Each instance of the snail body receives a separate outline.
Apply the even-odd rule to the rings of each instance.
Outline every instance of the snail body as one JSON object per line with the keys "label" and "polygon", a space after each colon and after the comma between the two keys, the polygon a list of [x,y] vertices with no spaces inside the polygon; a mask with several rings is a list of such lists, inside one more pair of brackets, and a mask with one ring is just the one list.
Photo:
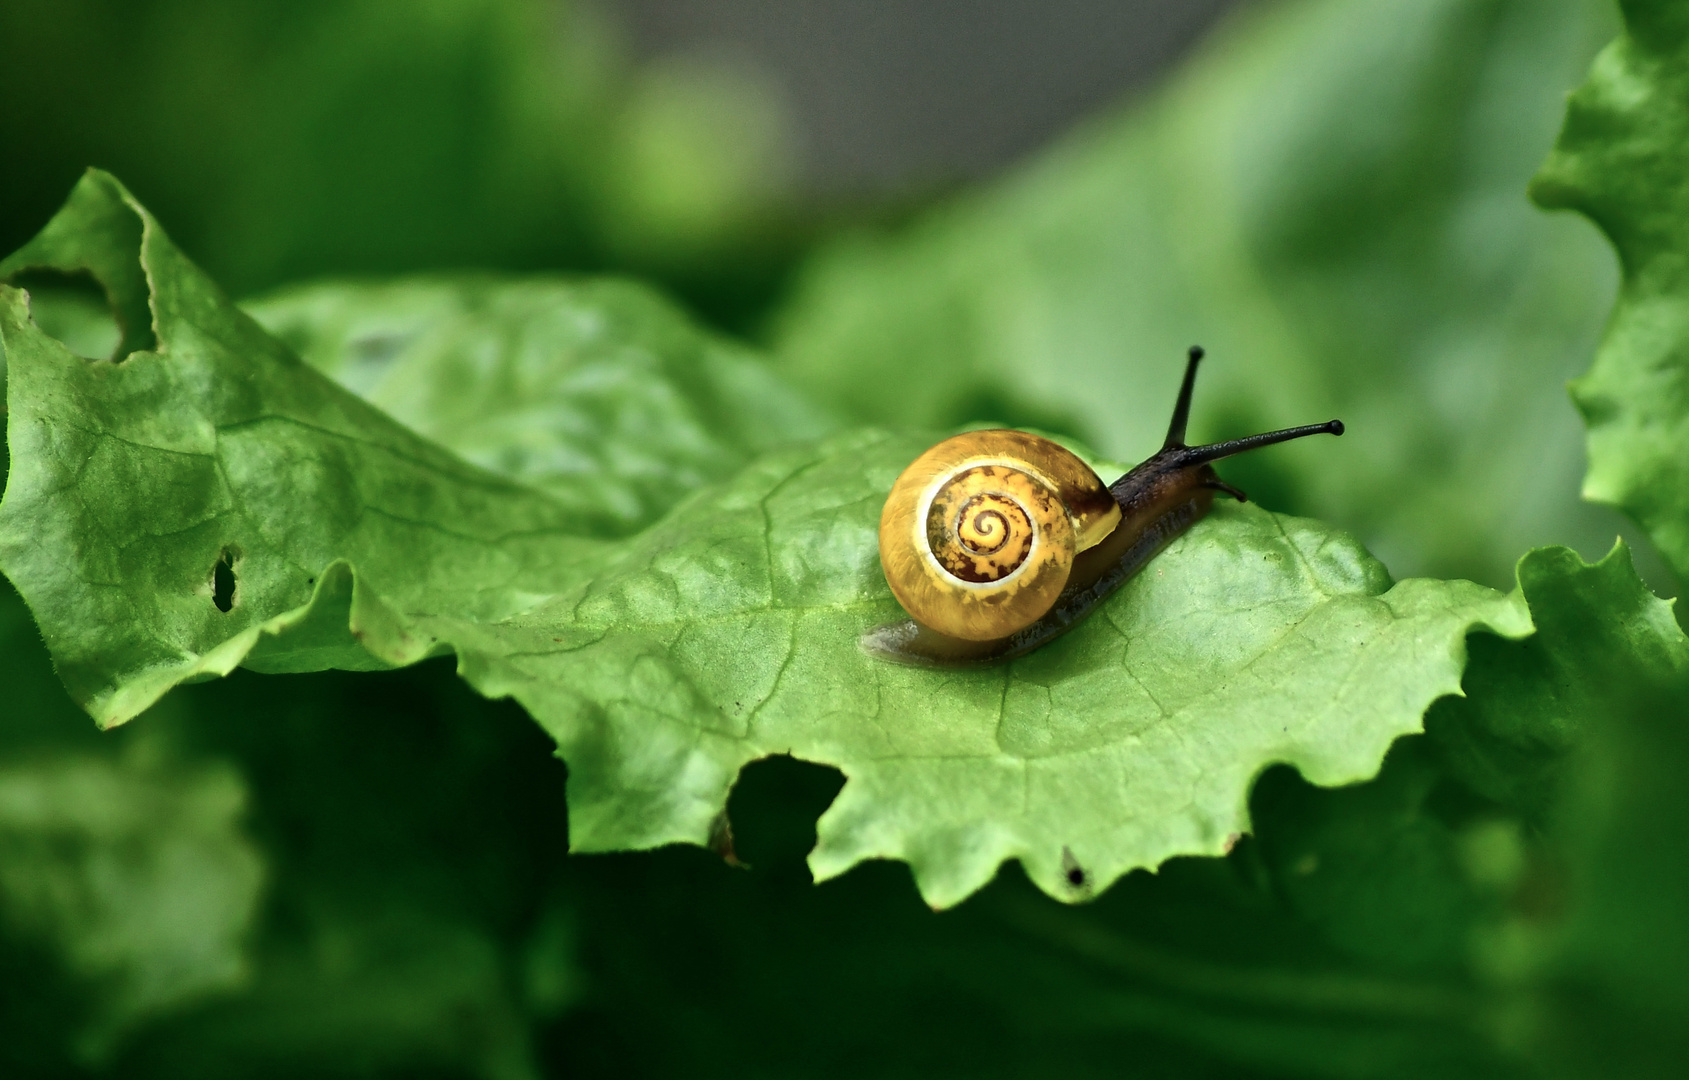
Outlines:
{"label": "snail body", "polygon": [[1157,453],[1109,485],[1066,448],[1029,433],[1002,429],[968,432],[942,441],[918,457],[895,482],[880,519],[880,556],[889,586],[911,619],[872,630],[861,641],[868,652],[896,662],[926,666],[957,666],[1001,661],[1024,655],[1076,625],[1172,540],[1208,513],[1217,492],[1243,501],[1247,496],[1218,479],[1211,462],[1262,446],[1320,433],[1343,434],[1341,421],[1285,429],[1207,446],[1189,447],[1183,441],[1201,348],[1192,349],[1166,441]]}

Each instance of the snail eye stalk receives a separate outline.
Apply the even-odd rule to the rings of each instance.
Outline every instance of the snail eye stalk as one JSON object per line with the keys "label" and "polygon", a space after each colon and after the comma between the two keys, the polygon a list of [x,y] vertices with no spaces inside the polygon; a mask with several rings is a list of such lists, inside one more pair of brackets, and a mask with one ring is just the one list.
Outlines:
{"label": "snail eye stalk", "polygon": [[1205,355],[1205,351],[1200,345],[1192,345],[1188,351],[1188,361],[1167,434],[1162,450],[1185,447],[1185,439],[1198,365]]}

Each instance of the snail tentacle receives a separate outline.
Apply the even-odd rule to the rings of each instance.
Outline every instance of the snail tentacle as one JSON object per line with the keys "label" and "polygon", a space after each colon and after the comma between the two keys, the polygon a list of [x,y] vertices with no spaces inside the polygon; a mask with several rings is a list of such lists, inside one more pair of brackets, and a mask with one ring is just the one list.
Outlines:
{"label": "snail tentacle", "polygon": [[1248,498],[1246,493],[1234,486],[1216,478],[1206,482],[1206,486],[1214,490],[1227,494],[1240,503],[1247,502]]}

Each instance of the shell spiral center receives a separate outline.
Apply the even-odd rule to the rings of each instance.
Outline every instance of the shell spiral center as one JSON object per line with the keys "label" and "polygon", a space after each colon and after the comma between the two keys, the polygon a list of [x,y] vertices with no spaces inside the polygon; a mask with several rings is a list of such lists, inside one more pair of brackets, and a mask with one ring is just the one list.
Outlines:
{"label": "shell spiral center", "polygon": [[1022,472],[1001,466],[983,465],[960,471],[935,493],[927,518],[928,545],[939,565],[954,578],[971,583],[997,582],[1015,572],[1031,554],[1041,509],[1046,514],[1051,508],[1039,505],[1051,501],[1046,488]]}

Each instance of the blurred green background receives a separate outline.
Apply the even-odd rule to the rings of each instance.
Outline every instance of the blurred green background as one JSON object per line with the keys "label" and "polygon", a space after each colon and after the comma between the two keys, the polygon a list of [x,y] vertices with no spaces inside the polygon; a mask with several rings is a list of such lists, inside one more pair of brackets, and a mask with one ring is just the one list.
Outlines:
{"label": "blurred green background", "polygon": [[[1400,575],[1461,576],[1509,588],[1514,560],[1532,545],[1557,541],[1598,556],[1625,530],[1658,592],[1676,585],[1614,513],[1578,501],[1582,432],[1562,385],[1587,364],[1616,284],[1612,255],[1587,223],[1530,208],[1523,187],[1553,139],[1564,97],[1618,23],[1599,0],[1309,0],[1250,3],[565,3],[560,0],[6,0],[0,7],[0,249],[12,250],[43,224],[87,165],[112,169],[237,298],[308,279],[461,269],[609,272],[654,280],[704,320],[763,346],[776,370],[847,420],[934,428],[990,419],[1063,431],[1125,461],[1152,450],[1188,343],[1211,348],[1192,435],[1206,437],[1343,415],[1351,430],[1336,454],[1299,447],[1240,461],[1226,473],[1271,508],[1322,516],[1354,530]],[[178,692],[127,728],[100,735],[60,689],[26,609],[8,588],[0,620],[0,1066],[18,1076],[1275,1076],[1510,1076],[1583,1068],[1543,1048],[1536,1000],[1517,988],[1521,847],[1542,816],[1458,775],[1434,736],[1403,741],[1375,783],[1332,793],[1270,771],[1251,800],[1259,831],[1224,860],[1179,860],[1075,910],[1045,900],[1013,869],[954,912],[927,912],[900,865],[872,865],[815,888],[802,862],[838,774],[780,759],[752,766],[730,805],[743,869],[696,849],[567,859],[563,766],[519,709],[474,698],[441,662],[380,676],[236,677]]]}

